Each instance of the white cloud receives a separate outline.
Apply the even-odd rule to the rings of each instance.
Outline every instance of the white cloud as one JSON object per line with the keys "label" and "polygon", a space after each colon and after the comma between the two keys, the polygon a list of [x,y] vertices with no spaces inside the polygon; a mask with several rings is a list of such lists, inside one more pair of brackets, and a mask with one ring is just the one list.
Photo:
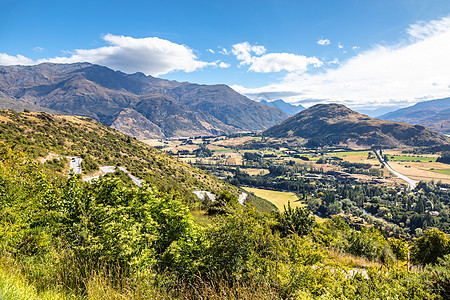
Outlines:
{"label": "white cloud", "polygon": [[344,46],[340,43],[338,43],[338,47],[339,49],[343,49]]}
{"label": "white cloud", "polygon": [[340,64],[340,62],[338,58],[334,58],[332,61],[328,61],[327,64]]}
{"label": "white cloud", "polygon": [[338,102],[346,104],[352,107],[394,105],[398,102],[412,104],[418,101],[441,98],[450,96],[450,17],[435,21],[411,25],[407,31],[410,35],[409,42],[401,41],[397,44],[389,46],[375,46],[370,50],[364,51],[340,64],[338,68],[331,68],[322,73],[314,74],[290,72],[281,82],[255,89],[248,89],[244,87],[234,86],[238,91],[251,95],[256,95],[260,93],[284,93],[291,95],[285,99],[291,102],[307,101],[312,102]]}
{"label": "white cloud", "polygon": [[0,65],[6,65],[4,66],[11,65],[30,65],[34,64],[33,60],[31,60],[31,59],[21,55],[13,56],[4,53],[0,53]]}
{"label": "white cloud", "polygon": [[0,54],[0,64],[31,64],[47,62],[58,63],[90,62],[126,72],[142,72],[156,76],[178,70],[187,72],[191,72],[215,64],[198,60],[193,50],[186,46],[155,37],[141,38],[137,38],[107,34],[102,38],[111,45],[93,49],[78,49],[68,55],[70,56],[41,59],[35,62],[28,58],[19,55],[15,57],[4,54]]}
{"label": "white cloud", "polygon": [[330,44],[330,40],[328,39],[324,39],[322,38],[318,40],[317,44],[324,46],[328,45]]}
{"label": "white cloud", "polygon": [[412,25],[407,29],[407,33],[413,38],[420,39],[424,39],[433,35],[441,33],[445,33],[450,27],[450,18],[444,18],[439,20],[433,20],[427,23],[422,21]]}
{"label": "white cloud", "polygon": [[352,48],[353,50],[357,50],[361,47],[357,46],[353,46]]}
{"label": "white cloud", "polygon": [[35,47],[34,46],[33,51],[39,52],[43,52],[44,50],[44,48],[40,47]]}
{"label": "white cloud", "polygon": [[247,42],[242,43],[236,44],[232,46],[232,52],[240,62],[240,65],[248,65],[252,63],[253,59],[252,53],[253,54],[258,55],[260,55],[264,54],[266,50],[264,46],[252,45],[251,45]]}
{"label": "white cloud", "polygon": [[217,65],[221,68],[229,68],[231,65],[227,63],[223,62],[221,62]]}
{"label": "white cloud", "polygon": [[265,46],[251,45],[247,42],[232,45],[232,52],[240,62],[240,65],[250,65],[249,71],[265,73],[272,72],[278,72],[285,70],[290,72],[297,71],[306,71],[309,65],[313,65],[317,67],[321,66],[323,63],[315,57],[307,57],[302,55],[298,55],[290,53],[272,53],[264,54],[266,50]]}
{"label": "white cloud", "polygon": [[215,51],[211,49],[207,49],[207,51],[213,54],[215,54]]}
{"label": "white cloud", "polygon": [[224,55],[229,55],[229,51],[225,48],[220,46],[218,46],[219,52],[220,53]]}
{"label": "white cloud", "polygon": [[252,64],[249,69],[250,71],[267,73],[268,72],[279,72],[285,70],[290,72],[297,71],[306,71],[309,64],[318,67],[322,65],[321,61],[315,57],[308,57],[300,55],[296,55],[291,53],[270,53],[259,57],[253,58]]}

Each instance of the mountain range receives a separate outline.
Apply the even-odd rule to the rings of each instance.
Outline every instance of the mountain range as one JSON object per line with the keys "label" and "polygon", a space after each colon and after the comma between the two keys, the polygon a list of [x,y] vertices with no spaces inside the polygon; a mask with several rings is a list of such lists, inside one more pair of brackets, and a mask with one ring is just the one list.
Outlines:
{"label": "mountain range", "polygon": [[306,108],[301,105],[295,105],[288,103],[281,99],[278,99],[273,101],[261,100],[259,103],[263,104],[267,106],[276,108],[284,112],[289,115],[294,115]]}
{"label": "mountain range", "polygon": [[401,121],[413,124],[420,124],[426,127],[445,134],[450,134],[450,98],[444,98],[435,100],[420,102],[412,106],[400,109],[380,116],[379,118],[384,120]]}
{"label": "mountain range", "polygon": [[147,76],[142,73],[127,74],[101,66],[88,63],[60,64],[47,63],[33,66],[0,66],[0,108],[20,110],[25,108],[30,110],[90,117],[122,132],[140,139],[226,134],[239,132],[264,130],[288,117],[288,115],[278,109],[260,104],[238,93],[226,85],[203,85],[173,81]]}
{"label": "mountain range", "polygon": [[448,144],[448,138],[443,135],[428,129],[421,125],[412,125],[401,122],[386,121],[369,117],[354,111],[340,104],[318,104],[305,110],[270,128],[262,133],[265,136],[279,138],[289,138],[296,137],[308,140],[308,145],[315,147],[322,146],[342,145],[353,146],[378,146],[391,147],[414,146],[428,146]]}

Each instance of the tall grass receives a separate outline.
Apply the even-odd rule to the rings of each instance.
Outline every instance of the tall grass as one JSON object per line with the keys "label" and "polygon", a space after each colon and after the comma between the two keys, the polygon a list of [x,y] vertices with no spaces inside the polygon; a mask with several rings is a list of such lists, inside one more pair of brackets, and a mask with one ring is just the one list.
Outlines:
{"label": "tall grass", "polygon": [[[280,299],[279,292],[273,287],[268,284],[252,281],[244,283],[234,281],[227,278],[218,278],[212,281],[207,281],[198,276],[191,281],[179,281],[173,282],[169,273],[167,277],[161,276],[157,280],[153,278],[141,278],[137,276],[123,276],[118,273],[104,268],[100,271],[91,271],[88,275],[70,269],[69,265],[61,266],[61,270],[57,271],[51,283],[47,277],[37,278],[35,269],[22,265],[16,260],[4,255],[0,259],[0,300],[58,300],[62,299],[67,300],[89,299],[102,300],[136,300],[153,299],[157,300],[172,299]],[[45,268],[42,264],[35,268]],[[86,270],[92,268],[85,265]],[[65,273],[60,271],[66,269]],[[73,288],[76,283],[78,287]]]}

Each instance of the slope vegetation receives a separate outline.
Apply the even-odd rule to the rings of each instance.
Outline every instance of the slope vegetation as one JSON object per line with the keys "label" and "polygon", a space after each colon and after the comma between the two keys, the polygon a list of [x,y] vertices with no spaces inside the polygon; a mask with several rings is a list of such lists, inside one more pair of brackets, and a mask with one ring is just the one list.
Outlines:
{"label": "slope vegetation", "polygon": [[239,193],[237,188],[224,182],[206,172],[181,161],[164,152],[151,147],[87,117],[67,116],[57,116],[46,113],[20,113],[13,111],[0,110],[0,141],[9,145],[13,145],[16,150],[22,151],[35,159],[41,157],[46,157],[50,152],[65,156],[76,156],[89,157],[89,161],[93,161],[99,165],[111,165],[124,166],[134,175],[145,180],[149,184],[164,190],[172,189],[186,192],[188,198],[193,197],[189,191],[198,189],[211,191],[216,194],[225,189],[236,195]]}

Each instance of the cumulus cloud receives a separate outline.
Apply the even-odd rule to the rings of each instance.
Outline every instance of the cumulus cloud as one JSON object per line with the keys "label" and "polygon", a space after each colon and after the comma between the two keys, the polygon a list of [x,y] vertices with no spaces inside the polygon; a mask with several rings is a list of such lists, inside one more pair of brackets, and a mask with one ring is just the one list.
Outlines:
{"label": "cumulus cloud", "polygon": [[255,89],[248,89],[244,87],[234,86],[236,90],[247,94],[272,93],[289,93],[293,95],[286,99],[291,102],[308,101],[312,103],[318,98],[323,102],[339,102],[355,107],[362,107],[413,103],[424,100],[441,98],[450,96],[450,38],[450,17],[426,23],[419,23],[411,25],[408,30],[410,41],[401,41],[395,45],[385,46],[378,45],[369,50],[364,51],[340,64],[338,68],[329,69],[321,73],[315,74],[292,72],[286,75],[281,82]]}
{"label": "cumulus cloud", "polygon": [[247,42],[232,45],[232,52],[240,62],[240,65],[250,65],[249,71],[264,73],[273,72],[278,72],[285,70],[290,72],[297,71],[306,71],[309,65],[317,67],[321,66],[323,63],[315,57],[307,57],[302,55],[298,55],[290,53],[271,53],[265,54],[266,50],[265,46],[255,45],[251,45]]}
{"label": "cumulus cloud", "polygon": [[300,55],[296,55],[291,53],[272,53],[254,58],[251,66],[249,69],[250,71],[267,73],[270,72],[279,72],[285,70],[290,72],[297,71],[303,71],[307,70],[308,65],[313,65],[317,67],[321,66],[323,64],[320,60],[315,57],[308,57]]}
{"label": "cumulus cloud", "polygon": [[221,68],[229,68],[231,65],[227,63],[223,62],[221,62],[217,65]]}
{"label": "cumulus cloud", "polygon": [[236,44],[232,46],[232,52],[240,62],[240,65],[248,65],[252,63],[254,59],[253,54],[257,55],[261,55],[265,53],[266,50],[264,46],[252,45],[251,45],[247,42],[242,43]]}
{"label": "cumulus cloud", "polygon": [[31,60],[31,59],[21,55],[13,56],[4,53],[0,53],[0,65],[30,65],[34,64],[33,60]]}
{"label": "cumulus cloud", "polygon": [[322,38],[318,40],[317,44],[322,45],[320,46],[325,46],[330,44],[330,40],[328,39],[324,39]]}
{"label": "cumulus cloud", "polygon": [[211,49],[207,49],[207,51],[213,54],[215,54],[215,51]]}
{"label": "cumulus cloud", "polygon": [[340,49],[343,49],[344,46],[340,43],[339,42],[337,47]]}
{"label": "cumulus cloud", "polygon": [[71,53],[67,56],[41,59],[35,62],[28,58],[19,55],[15,57],[4,54],[0,54],[0,64],[28,64],[48,62],[60,63],[89,62],[106,66],[116,70],[120,70],[124,72],[142,72],[156,76],[174,71],[181,71],[190,72],[215,64],[204,62],[199,60],[192,49],[184,45],[177,44],[157,37],[137,38],[107,34],[102,38],[111,45],[93,49],[78,49]]}

